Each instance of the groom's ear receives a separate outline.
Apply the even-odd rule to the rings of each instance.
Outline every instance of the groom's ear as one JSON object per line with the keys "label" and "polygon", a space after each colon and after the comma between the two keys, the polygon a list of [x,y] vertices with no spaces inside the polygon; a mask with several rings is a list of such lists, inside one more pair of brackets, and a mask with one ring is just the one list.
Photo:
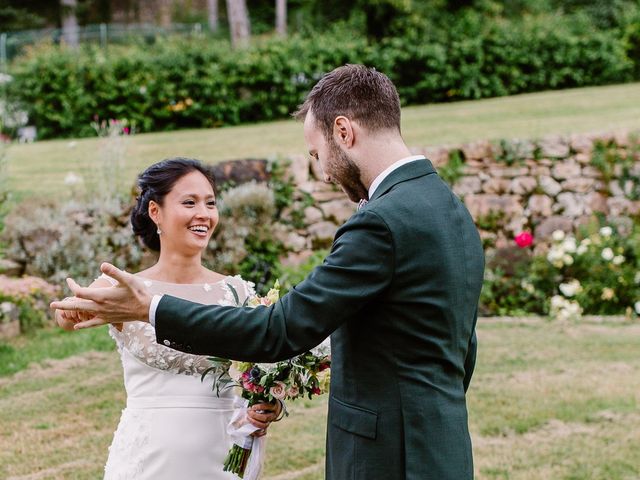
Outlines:
{"label": "groom's ear", "polygon": [[353,126],[351,120],[344,116],[339,116],[335,118],[333,131],[334,139],[337,143],[345,148],[351,148],[354,142],[354,131]]}

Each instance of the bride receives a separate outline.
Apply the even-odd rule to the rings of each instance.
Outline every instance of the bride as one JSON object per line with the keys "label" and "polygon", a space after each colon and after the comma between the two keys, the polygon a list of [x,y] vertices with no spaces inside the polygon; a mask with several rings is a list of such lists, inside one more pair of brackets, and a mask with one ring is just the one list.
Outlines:
{"label": "bride", "polygon": [[[223,461],[233,442],[226,430],[234,410],[234,397],[230,390],[220,390],[219,397],[211,386],[211,377],[201,383],[201,375],[211,364],[206,357],[186,354],[156,343],[154,327],[144,322],[127,322],[123,324],[109,326],[109,332],[115,341],[122,360],[127,401],[111,445],[105,469],[105,480],[134,479],[174,480],[180,478],[195,480],[234,479],[235,475],[223,471]],[[150,248],[160,252],[157,264],[137,274],[153,294],[168,294],[204,304],[233,304],[232,287],[243,302],[247,296],[254,294],[252,285],[238,277],[228,277],[202,267],[201,257],[218,222],[214,179],[211,172],[195,159],[174,158],[151,165],[138,177],[139,197],[130,217],[134,232]],[[247,410],[247,420],[260,430],[253,434],[260,437],[280,413],[280,405],[258,404]],[[56,320],[61,327],[70,330],[80,318],[76,313],[56,310]],[[102,274],[91,287],[111,287],[116,281]]]}

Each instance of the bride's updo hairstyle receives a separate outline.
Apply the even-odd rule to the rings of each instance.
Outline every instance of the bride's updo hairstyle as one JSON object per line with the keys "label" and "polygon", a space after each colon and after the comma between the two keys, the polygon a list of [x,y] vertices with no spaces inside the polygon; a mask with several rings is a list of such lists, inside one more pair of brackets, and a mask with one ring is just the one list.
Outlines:
{"label": "bride's updo hairstyle", "polygon": [[164,160],[152,165],[139,175],[137,182],[139,193],[136,204],[131,214],[131,222],[134,234],[139,237],[148,248],[155,251],[160,251],[160,240],[157,231],[157,226],[149,216],[149,202],[153,201],[162,206],[165,197],[173,188],[176,183],[185,175],[195,171],[202,173],[207,178],[215,193],[215,180],[212,170],[197,160],[188,158],[177,157]]}

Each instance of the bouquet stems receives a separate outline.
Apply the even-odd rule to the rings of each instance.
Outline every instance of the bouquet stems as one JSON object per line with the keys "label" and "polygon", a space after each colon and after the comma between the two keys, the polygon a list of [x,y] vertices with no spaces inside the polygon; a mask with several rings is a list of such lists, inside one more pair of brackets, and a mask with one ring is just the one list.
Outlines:
{"label": "bouquet stems", "polygon": [[242,479],[251,453],[251,449],[246,449],[234,444],[228,453],[224,463],[223,471],[228,471],[235,474]]}

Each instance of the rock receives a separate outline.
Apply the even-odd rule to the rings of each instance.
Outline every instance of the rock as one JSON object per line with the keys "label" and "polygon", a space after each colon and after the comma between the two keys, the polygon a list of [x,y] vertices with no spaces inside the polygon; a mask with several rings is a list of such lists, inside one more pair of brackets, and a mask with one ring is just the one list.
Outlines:
{"label": "rock", "polygon": [[322,211],[318,208],[311,206],[304,208],[304,221],[305,225],[310,225],[318,222],[322,220],[323,216]]}
{"label": "rock", "polygon": [[577,153],[581,153],[590,154],[593,148],[593,141],[588,137],[584,135],[577,134],[570,137],[570,141],[571,149]]}
{"label": "rock", "polygon": [[640,214],[640,202],[636,201],[632,201],[625,198],[613,197],[607,199],[607,206],[609,210],[609,215],[615,217],[630,215],[633,216]]}
{"label": "rock", "polygon": [[315,249],[330,246],[336,233],[337,227],[333,222],[323,221],[312,225],[307,229],[312,240],[314,250]]}
{"label": "rock", "polygon": [[540,141],[538,145],[543,156],[551,158],[564,158],[568,157],[570,153],[570,149],[568,144],[560,137],[555,136],[553,137],[548,137],[544,138]]}
{"label": "rock", "polygon": [[319,206],[323,213],[326,219],[333,219],[336,223],[341,225],[343,223],[352,216],[356,209],[356,205],[346,199],[344,200],[335,200],[320,204]]}
{"label": "rock", "polygon": [[422,154],[424,154],[427,159],[431,161],[433,165],[437,168],[447,164],[449,160],[449,148],[441,146],[439,147],[428,147],[423,150]]}
{"label": "rock", "polygon": [[494,177],[512,178],[521,176],[525,176],[529,174],[529,169],[526,167],[494,167],[491,171],[491,175]]}
{"label": "rock", "polygon": [[505,193],[509,190],[510,185],[510,181],[508,179],[492,177],[485,181],[481,188],[484,193],[498,194]]}
{"label": "rock", "polygon": [[8,259],[0,259],[0,274],[11,277],[17,277],[21,275],[23,270],[23,266],[18,263]]}
{"label": "rock", "polygon": [[310,157],[307,155],[293,155],[289,157],[291,163],[288,167],[289,173],[296,185],[302,184],[308,181],[310,176]]}
{"label": "rock", "polygon": [[552,215],[553,199],[546,195],[537,194],[539,195],[532,195],[529,199],[528,203],[527,208],[531,216],[535,218],[540,217],[547,217]]}
{"label": "rock", "polygon": [[551,177],[543,176],[539,178],[539,183],[544,192],[549,196],[554,197],[563,190],[562,189],[561,185]]}
{"label": "rock", "polygon": [[285,237],[283,241],[284,246],[288,249],[294,252],[299,252],[309,247],[307,244],[307,240],[305,237],[294,232],[289,232]]}
{"label": "rock", "polygon": [[561,183],[563,190],[574,192],[585,193],[595,190],[596,181],[592,178],[586,177],[577,177],[575,178],[571,178]]}
{"label": "rock", "polygon": [[602,173],[598,169],[594,167],[589,165],[582,168],[582,175],[583,177],[594,178],[598,178],[598,179],[602,177]]}
{"label": "rock", "polygon": [[571,219],[563,216],[551,216],[541,221],[536,227],[534,231],[534,237],[539,241],[545,241],[550,239],[553,232],[560,229],[566,233],[571,233],[573,229],[573,223]]}
{"label": "rock", "polygon": [[259,182],[266,182],[270,177],[268,170],[268,160],[247,159],[245,160],[238,160],[221,162],[216,164],[212,167],[216,182],[219,187],[226,183],[232,182],[233,184],[238,185],[255,180]]}
{"label": "rock", "polygon": [[464,201],[473,218],[477,220],[478,218],[486,216],[492,213],[503,213],[507,219],[517,215],[522,215],[524,210],[520,202],[520,197],[513,195],[500,195],[478,194],[473,194],[465,197]]}
{"label": "rock", "polygon": [[590,214],[598,212],[608,214],[609,210],[607,203],[607,197],[601,193],[597,192],[592,192],[587,194],[585,198],[586,204],[585,213]]}
{"label": "rock", "polygon": [[460,196],[464,196],[470,194],[477,193],[481,192],[482,188],[482,183],[480,179],[476,176],[464,176],[453,185],[453,190],[456,195]]}
{"label": "rock", "polygon": [[309,259],[313,254],[313,250],[305,250],[298,253],[294,252],[290,252],[284,257],[280,258],[281,264],[286,267],[295,267],[299,266]]}
{"label": "rock", "polygon": [[580,164],[585,165],[589,165],[591,160],[591,158],[590,154],[586,153],[577,153],[574,155],[574,159]]}
{"label": "rock", "polygon": [[557,162],[552,169],[552,176],[557,180],[561,180],[579,177],[581,173],[581,167],[577,162],[573,161]]}
{"label": "rock", "polygon": [[584,196],[567,192],[562,192],[556,197],[557,205],[564,216],[576,218],[584,214],[586,205]]}
{"label": "rock", "polygon": [[527,194],[535,190],[537,186],[537,182],[535,178],[528,176],[521,177],[517,177],[510,181],[509,191],[516,194],[520,195]]}
{"label": "rock", "polygon": [[492,146],[490,142],[486,140],[482,141],[478,141],[463,145],[461,149],[463,153],[466,160],[477,160],[487,158],[492,158],[493,153]]}
{"label": "rock", "polygon": [[537,166],[532,166],[530,169],[530,175],[534,177],[545,176],[549,176],[551,175],[551,171],[549,167],[548,166],[536,165]]}

